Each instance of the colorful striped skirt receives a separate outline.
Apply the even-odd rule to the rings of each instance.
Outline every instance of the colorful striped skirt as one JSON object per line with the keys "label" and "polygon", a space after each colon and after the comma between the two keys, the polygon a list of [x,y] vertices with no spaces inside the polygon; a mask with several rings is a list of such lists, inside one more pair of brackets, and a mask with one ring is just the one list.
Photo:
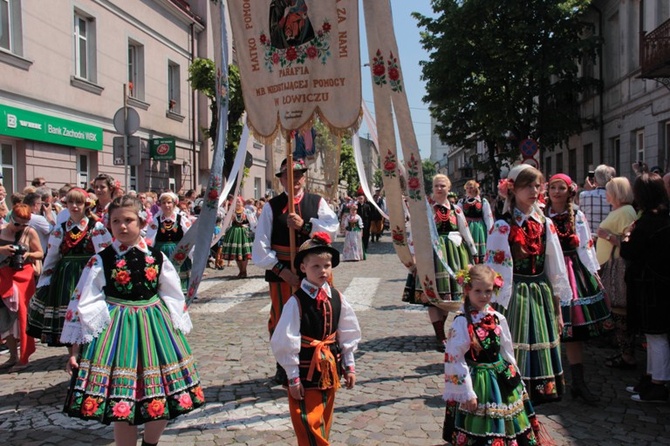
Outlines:
{"label": "colorful striped skirt", "polygon": [[443,439],[450,442],[454,445],[523,445],[528,446],[537,444],[534,431],[537,424],[534,411],[522,382],[512,389],[506,388],[501,382],[499,370],[501,366],[505,368],[509,367],[508,363],[501,359],[495,363],[468,363],[474,391],[478,398],[478,407],[474,412],[460,411],[460,403],[448,401],[445,417],[443,433]]}
{"label": "colorful striped skirt", "polygon": [[73,375],[63,411],[73,417],[96,420],[105,424],[121,421],[134,425],[161,419],[172,419],[204,404],[204,397],[194,358],[184,335],[173,327],[169,311],[157,295],[148,300],[138,301],[126,301],[109,298],[107,300],[111,322],[92,342],[81,346],[78,370]]}
{"label": "colorful striped skirt", "polygon": [[536,404],[543,402],[559,401],[564,391],[564,378],[561,360],[559,335],[554,307],[553,292],[550,284],[544,274],[532,276],[514,274],[512,296],[506,309],[500,306],[496,307],[507,319],[512,337],[516,361],[532,402]]}
{"label": "colorful striped skirt", "polygon": [[[190,271],[192,267],[192,262],[190,258],[186,257],[181,266],[178,270],[181,282],[181,287],[183,292],[186,293],[188,290],[189,285]],[[177,247],[178,243],[172,242],[156,242],[155,247],[165,254],[172,261],[172,255]]]}
{"label": "colorful striped skirt", "polygon": [[237,260],[239,261],[251,259],[252,242],[248,235],[248,229],[241,226],[231,226],[226,232],[222,244],[222,255],[225,260]]}
{"label": "colorful striped skirt", "polygon": [[49,346],[61,346],[60,337],[62,331],[68,304],[83,270],[92,254],[69,254],[62,257],[55,267],[49,285],[39,287],[30,302],[28,317],[28,335],[38,339]]}
{"label": "colorful striped skirt", "polygon": [[569,280],[573,294],[571,302],[567,304],[562,304],[561,308],[564,324],[564,328],[561,338],[563,342],[581,341],[601,335],[605,331],[604,324],[611,316],[610,308],[604,292],[598,280],[586,267],[580,260],[576,251],[565,252],[565,262]]}

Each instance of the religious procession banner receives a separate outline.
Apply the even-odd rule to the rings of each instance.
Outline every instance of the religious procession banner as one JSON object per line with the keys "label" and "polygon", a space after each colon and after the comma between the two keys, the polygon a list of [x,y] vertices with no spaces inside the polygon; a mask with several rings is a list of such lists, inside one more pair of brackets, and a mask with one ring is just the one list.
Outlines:
{"label": "religious procession banner", "polygon": [[315,114],[336,134],[349,133],[359,126],[361,99],[358,0],[315,1],[299,0],[230,0],[229,4],[234,41],[249,124],[256,138],[270,142],[277,133],[300,129],[309,125]]}
{"label": "religious procession banner", "polygon": [[[393,26],[390,0],[363,0],[364,11],[377,126],[380,149],[384,187],[387,193],[387,202],[394,245],[401,260],[411,270],[415,269],[425,296],[430,303],[446,310],[456,310],[460,303],[441,300],[436,285],[434,255],[436,244],[433,218],[426,201],[420,153],[413,128]],[[410,215],[413,249],[413,262],[407,258],[411,253],[402,209],[404,192]],[[396,143],[393,116],[394,110],[397,119],[398,131],[401,138],[402,155],[405,168],[404,185],[398,165],[399,156]]]}

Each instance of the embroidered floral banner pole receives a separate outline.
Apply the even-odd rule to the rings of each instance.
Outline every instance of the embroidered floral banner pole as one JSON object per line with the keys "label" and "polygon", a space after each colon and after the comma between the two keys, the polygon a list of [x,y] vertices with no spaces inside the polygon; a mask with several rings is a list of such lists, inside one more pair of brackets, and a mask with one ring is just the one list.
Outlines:
{"label": "embroidered floral banner pole", "polygon": [[[412,237],[414,246],[416,268],[426,297],[434,305],[450,310],[458,306],[454,302],[442,300],[437,293],[433,255],[434,249],[431,233],[430,220],[432,216],[427,212],[426,199],[423,190],[423,175],[419,150],[411,120],[408,103],[403,83],[402,72],[394,30],[390,2],[381,0],[363,0],[371,72],[374,85],[373,89],[380,147],[384,147],[387,151],[384,161],[384,186],[387,187],[386,179],[395,173],[386,167],[395,166],[398,155],[396,147],[393,119],[393,109],[396,113],[404,161],[407,175],[406,196],[411,218]],[[407,243],[407,237],[404,231],[404,219],[398,209],[402,202],[397,195],[399,191],[397,184],[391,191],[387,190],[387,198],[390,192],[394,195],[391,203],[387,201],[391,218],[394,243],[402,245]],[[401,256],[403,263],[410,268],[413,267]],[[400,256],[406,251],[396,249]]]}
{"label": "embroidered floral banner pole", "polygon": [[[190,229],[196,234],[193,264],[191,271],[186,301],[187,305],[191,303],[195,295],[208,261],[212,236],[216,222],[217,212],[219,205],[219,198],[222,187],[222,177],[227,128],[229,99],[228,80],[228,35],[226,22],[225,2],[220,0],[221,56],[219,74],[217,81],[218,92],[219,122],[215,147],[207,190],[197,222],[197,227]],[[175,260],[183,261],[194,246],[190,244],[179,244],[174,254]]]}

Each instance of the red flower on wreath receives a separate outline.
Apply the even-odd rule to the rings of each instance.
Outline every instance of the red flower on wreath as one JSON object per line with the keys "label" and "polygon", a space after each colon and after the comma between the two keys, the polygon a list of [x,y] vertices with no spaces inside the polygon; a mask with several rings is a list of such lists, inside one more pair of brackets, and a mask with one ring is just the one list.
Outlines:
{"label": "red flower on wreath", "polygon": [[154,399],[149,403],[147,407],[147,411],[151,417],[156,418],[164,414],[165,405],[163,401],[156,399]]}
{"label": "red flower on wreath", "polygon": [[121,270],[116,273],[115,278],[116,282],[122,285],[125,285],[129,283],[131,279],[130,273],[126,270]]}
{"label": "red flower on wreath", "polygon": [[295,47],[293,45],[286,50],[286,60],[291,61],[296,60],[297,58],[297,51]]}
{"label": "red flower on wreath", "polygon": [[91,416],[95,414],[99,407],[98,400],[94,398],[89,396],[83,401],[81,411],[82,415],[87,416]]}

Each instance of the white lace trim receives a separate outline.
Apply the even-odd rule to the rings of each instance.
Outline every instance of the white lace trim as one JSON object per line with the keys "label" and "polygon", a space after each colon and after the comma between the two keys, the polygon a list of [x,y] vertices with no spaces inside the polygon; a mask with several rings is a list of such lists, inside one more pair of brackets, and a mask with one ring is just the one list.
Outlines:
{"label": "white lace trim", "polygon": [[82,334],[81,336],[84,342],[82,343],[88,343],[99,336],[105,329],[110,324],[111,320],[109,313],[106,307],[105,307],[96,314],[90,317],[90,318],[87,324],[89,326],[87,327],[82,326]]}

